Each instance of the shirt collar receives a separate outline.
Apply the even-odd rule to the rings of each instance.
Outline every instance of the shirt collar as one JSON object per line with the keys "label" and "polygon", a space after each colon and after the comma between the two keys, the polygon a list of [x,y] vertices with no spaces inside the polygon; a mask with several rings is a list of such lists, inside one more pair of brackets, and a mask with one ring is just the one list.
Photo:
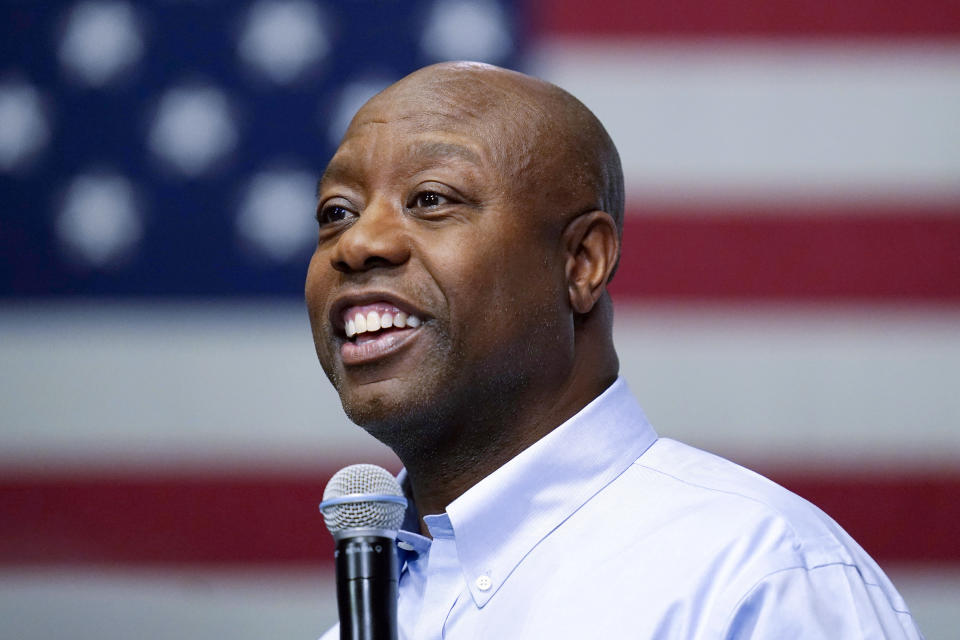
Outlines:
{"label": "shirt collar", "polygon": [[574,416],[481,481],[450,504],[446,510],[454,531],[457,551],[467,585],[477,606],[482,607],[495,594],[521,561],[539,542],[627,468],[656,440],[657,436],[623,380],[619,378],[616,382]]}
{"label": "shirt collar", "polygon": [[428,552],[430,547],[430,539],[420,534],[420,522],[419,512],[413,498],[413,493],[404,467],[396,477],[407,500],[407,508],[404,515],[404,519],[397,536],[398,567],[402,571],[406,562],[413,556]]}

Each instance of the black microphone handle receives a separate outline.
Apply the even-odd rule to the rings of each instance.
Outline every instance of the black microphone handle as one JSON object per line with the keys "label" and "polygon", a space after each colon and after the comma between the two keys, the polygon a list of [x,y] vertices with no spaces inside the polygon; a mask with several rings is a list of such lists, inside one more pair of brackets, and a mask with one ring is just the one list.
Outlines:
{"label": "black microphone handle", "polygon": [[397,618],[398,571],[394,540],[389,537],[377,535],[345,536],[338,540],[335,554],[338,610],[339,614],[341,640],[398,640]]}

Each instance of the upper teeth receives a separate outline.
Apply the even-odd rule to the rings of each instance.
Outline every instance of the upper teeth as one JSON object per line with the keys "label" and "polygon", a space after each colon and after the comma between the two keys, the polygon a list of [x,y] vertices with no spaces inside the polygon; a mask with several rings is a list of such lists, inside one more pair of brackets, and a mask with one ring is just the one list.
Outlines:
{"label": "upper teeth", "polygon": [[345,318],[345,330],[347,337],[368,332],[374,332],[383,328],[394,327],[400,328],[407,327],[415,328],[421,324],[421,320],[415,315],[409,315],[401,311],[391,312],[385,310],[382,314],[375,310],[371,310],[365,314],[357,311],[352,317]]}

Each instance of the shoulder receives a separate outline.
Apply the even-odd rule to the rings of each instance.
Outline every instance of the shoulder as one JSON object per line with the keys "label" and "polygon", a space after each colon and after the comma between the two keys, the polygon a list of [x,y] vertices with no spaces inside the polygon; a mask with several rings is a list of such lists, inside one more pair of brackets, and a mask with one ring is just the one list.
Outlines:
{"label": "shoulder", "polygon": [[740,531],[744,528],[764,527],[775,528],[790,550],[805,557],[810,562],[833,559],[851,561],[863,551],[830,517],[813,504],[763,476],[723,458],[670,439],[661,438],[642,455],[625,475],[624,482],[645,485],[671,497],[674,503],[698,508],[698,518],[719,527],[719,531]]}
{"label": "shoulder", "polygon": [[765,574],[796,567],[810,568],[831,563],[860,564],[871,577],[876,567],[859,546],[828,516],[806,500],[758,474],[722,458],[672,440],[660,438],[612,482],[587,500],[568,522],[576,530],[601,531],[614,548],[621,544],[637,550],[643,556],[666,557],[688,577],[702,572],[704,581],[755,581]]}
{"label": "shoulder", "polygon": [[[844,637],[861,637],[863,625],[873,624],[892,637],[917,637],[906,604],[875,562],[838,524],[816,506],[761,475],[725,459],[669,439],[660,439],[622,476],[623,483],[633,491],[641,490],[661,496],[652,509],[667,531],[684,546],[702,546],[713,560],[707,581],[722,580],[713,586],[719,613],[725,617],[723,625],[733,636],[738,628],[785,623],[788,611],[797,617],[793,622],[802,626],[826,614],[838,625],[854,625]],[[677,528],[673,523],[686,519],[690,520]],[[831,637],[831,629],[825,629],[826,637]]]}

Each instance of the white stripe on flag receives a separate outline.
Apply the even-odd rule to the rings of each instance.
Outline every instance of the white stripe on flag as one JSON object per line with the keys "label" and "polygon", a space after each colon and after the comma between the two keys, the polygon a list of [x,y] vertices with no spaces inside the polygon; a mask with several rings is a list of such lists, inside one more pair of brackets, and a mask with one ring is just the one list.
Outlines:
{"label": "white stripe on flag", "polygon": [[[16,464],[103,466],[172,465],[197,468],[282,466],[286,470],[315,468],[358,456],[383,460],[388,450],[347,421],[316,360],[302,304],[272,302],[268,305],[224,304],[214,308],[186,304],[102,305],[95,310],[67,305],[0,314],[0,360],[4,363],[0,396],[4,418],[0,433],[1,463]],[[661,433],[750,461],[844,461],[849,464],[954,465],[960,457],[960,399],[956,383],[960,377],[960,312],[941,308],[874,306],[661,306],[628,301],[617,306],[616,335],[623,372]]]}
{"label": "white stripe on flag", "polygon": [[707,203],[721,199],[789,200],[793,203],[888,199],[935,203],[960,199],[960,44],[947,41],[895,41],[864,44],[841,40],[672,40],[547,38],[534,48],[532,71],[570,91],[594,111],[608,129],[621,154],[627,181],[628,200],[663,200]]}

